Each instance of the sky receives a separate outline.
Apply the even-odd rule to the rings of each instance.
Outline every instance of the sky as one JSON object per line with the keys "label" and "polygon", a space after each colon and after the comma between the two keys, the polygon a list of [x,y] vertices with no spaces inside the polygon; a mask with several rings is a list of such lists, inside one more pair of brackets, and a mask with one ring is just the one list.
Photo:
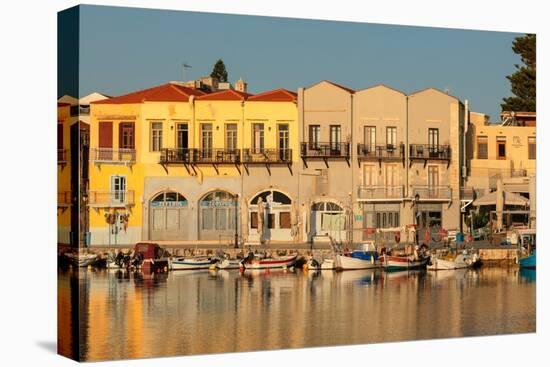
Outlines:
{"label": "sky", "polygon": [[[505,77],[513,72],[520,59],[511,49],[513,39],[521,34],[515,33],[465,30],[267,17],[247,16],[85,5],[80,7],[79,18],[60,15],[58,40],[59,50],[58,95],[70,94],[83,96],[95,91],[114,96],[184,78],[188,80],[209,75],[215,62],[221,58],[225,64],[232,84],[241,77],[247,82],[251,94],[278,88],[293,90],[309,86],[326,79],[358,90],[382,83],[407,93],[430,87],[446,90],[463,101],[467,99],[472,110],[489,114],[492,121],[499,121],[501,99],[510,95],[510,83]],[[75,73],[70,63],[75,44],[79,44],[80,84],[69,81]],[[192,68],[183,71],[182,63],[190,64]],[[74,31],[80,19],[79,30]]]}

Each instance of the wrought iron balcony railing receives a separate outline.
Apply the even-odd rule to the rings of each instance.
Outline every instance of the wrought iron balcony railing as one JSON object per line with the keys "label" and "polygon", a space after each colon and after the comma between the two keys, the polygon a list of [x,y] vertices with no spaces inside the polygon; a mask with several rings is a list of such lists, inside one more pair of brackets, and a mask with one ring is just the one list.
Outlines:
{"label": "wrought iron balcony railing", "polygon": [[405,151],[404,144],[395,145],[391,144],[381,145],[371,145],[359,143],[357,146],[357,154],[359,159],[377,159],[390,159],[388,160],[397,159],[403,159],[405,155]]}
{"label": "wrought iron balcony railing", "polygon": [[135,194],[133,190],[118,190],[116,191],[89,191],[88,196],[88,202],[91,207],[125,207],[129,206],[134,205],[135,201]]}
{"label": "wrought iron balcony railing", "polygon": [[130,149],[98,148],[90,148],[90,160],[97,164],[131,164],[135,163],[136,159],[136,149]]}
{"label": "wrought iron balcony railing", "polygon": [[302,158],[350,158],[350,142],[301,142],[301,154]]}
{"label": "wrought iron balcony railing", "polygon": [[412,198],[416,197],[418,194],[419,200],[446,201],[450,201],[452,198],[452,190],[450,186],[412,186]]}
{"label": "wrought iron balcony railing", "polygon": [[68,206],[72,204],[72,196],[71,191],[63,191],[57,193],[57,203],[58,207],[61,206]]}
{"label": "wrought iron balcony railing", "polygon": [[160,161],[161,164],[191,164],[193,160],[194,153],[194,149],[184,148],[165,148],[161,150]]}
{"label": "wrought iron balcony railing", "polygon": [[194,164],[240,164],[240,149],[221,149],[213,148],[211,149],[193,149],[193,155],[192,159]]}
{"label": "wrought iron balcony railing", "polygon": [[404,186],[358,186],[358,195],[359,199],[368,200],[398,200],[403,199],[404,193]]}
{"label": "wrought iron balcony railing", "polygon": [[428,160],[432,159],[439,160],[451,160],[451,149],[449,145],[441,145],[419,144],[409,144],[409,159],[424,159]]}
{"label": "wrought iron balcony railing", "polygon": [[292,163],[292,149],[243,149],[242,163],[247,164],[261,163],[280,164],[288,164]]}

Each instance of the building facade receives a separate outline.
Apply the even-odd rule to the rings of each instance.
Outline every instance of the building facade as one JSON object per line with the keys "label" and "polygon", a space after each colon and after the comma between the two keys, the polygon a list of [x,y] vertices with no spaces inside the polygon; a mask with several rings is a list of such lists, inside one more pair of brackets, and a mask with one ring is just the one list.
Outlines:
{"label": "building facade", "polygon": [[[233,89],[210,92],[188,87],[176,82],[92,103],[90,125],[89,189],[87,195],[91,245],[131,244],[141,240],[152,240],[170,243],[268,244],[273,243],[290,244],[328,242],[356,243],[365,240],[377,228],[394,228],[415,225],[435,231],[441,229],[459,229],[466,185],[467,108],[460,100],[436,89],[430,88],[408,95],[383,84],[357,91],[326,80],[295,92],[280,89],[254,95]],[[384,237],[389,242],[400,241],[393,231]]]}

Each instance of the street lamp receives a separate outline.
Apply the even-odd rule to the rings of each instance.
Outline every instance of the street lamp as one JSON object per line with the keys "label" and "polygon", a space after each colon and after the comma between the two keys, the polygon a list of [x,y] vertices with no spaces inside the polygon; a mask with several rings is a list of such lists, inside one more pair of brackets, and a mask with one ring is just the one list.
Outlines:
{"label": "street lamp", "polygon": [[239,248],[239,244],[238,227],[238,202],[239,194],[236,194],[235,197],[235,225],[234,244],[234,248],[237,249]]}
{"label": "street lamp", "polygon": [[418,246],[418,232],[419,228],[418,217],[418,206],[419,200],[420,198],[418,193],[416,193],[414,197],[414,203],[415,209],[414,213],[415,235],[415,245]]}

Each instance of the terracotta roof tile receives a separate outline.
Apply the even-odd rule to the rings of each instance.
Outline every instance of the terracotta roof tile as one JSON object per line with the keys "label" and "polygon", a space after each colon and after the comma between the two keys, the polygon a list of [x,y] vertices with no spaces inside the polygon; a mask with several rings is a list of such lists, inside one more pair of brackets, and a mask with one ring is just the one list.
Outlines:
{"label": "terracotta roof tile", "polygon": [[93,102],[91,104],[126,104],[141,103],[149,101],[176,102],[188,102],[190,95],[199,96],[205,95],[205,92],[200,90],[186,87],[172,83],[167,83],[162,85],[134,92],[124,95]]}
{"label": "terracotta roof tile", "polygon": [[295,102],[297,99],[297,94],[288,90],[284,89],[278,89],[274,90],[265,92],[249,97],[247,101],[261,101],[282,102]]}
{"label": "terracotta roof tile", "polygon": [[228,89],[230,90],[225,90],[207,94],[197,97],[197,100],[240,100],[240,101],[245,100],[254,95],[242,92],[234,90]]}

